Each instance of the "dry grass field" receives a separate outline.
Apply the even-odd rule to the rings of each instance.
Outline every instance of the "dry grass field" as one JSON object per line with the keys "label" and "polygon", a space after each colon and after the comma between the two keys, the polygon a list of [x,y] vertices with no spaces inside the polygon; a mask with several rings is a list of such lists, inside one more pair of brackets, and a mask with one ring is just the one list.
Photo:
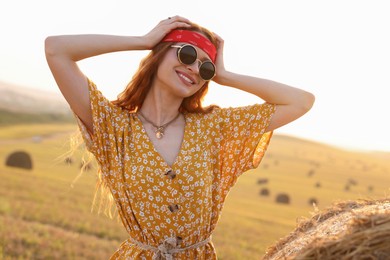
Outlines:
{"label": "dry grass field", "polygon": [[[107,259],[126,238],[126,233],[119,222],[90,211],[95,185],[94,169],[85,173],[72,185],[79,172],[81,162],[79,157],[73,157],[73,164],[66,164],[61,156],[68,150],[69,132],[76,129],[75,125],[43,125],[9,126],[0,128],[0,259]],[[384,198],[390,194],[390,154],[382,153],[367,153],[343,150],[322,144],[275,134],[267,154],[259,168],[243,175],[228,196],[219,225],[213,236],[219,259],[261,259],[268,247],[294,229],[297,219],[310,217],[313,212],[327,207],[337,200],[368,198]],[[31,155],[33,162],[33,170],[27,170],[5,166],[6,156],[15,151],[25,151]],[[276,203],[277,195],[284,193],[290,201],[286,203]],[[316,206],[311,205],[313,201],[317,201]]]}

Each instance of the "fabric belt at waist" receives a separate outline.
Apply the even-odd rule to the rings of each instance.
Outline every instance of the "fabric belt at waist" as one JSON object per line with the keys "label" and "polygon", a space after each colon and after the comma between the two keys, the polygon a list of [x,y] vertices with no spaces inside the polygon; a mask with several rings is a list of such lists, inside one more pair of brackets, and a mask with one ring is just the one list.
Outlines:
{"label": "fabric belt at waist", "polygon": [[129,240],[134,244],[140,248],[146,250],[154,252],[153,258],[151,259],[156,260],[164,259],[169,260],[173,260],[173,254],[185,251],[189,249],[194,249],[202,246],[207,244],[211,239],[211,236],[204,240],[199,242],[183,248],[179,248],[177,247],[178,241],[176,237],[171,237],[166,239],[157,247],[142,243],[135,239],[130,237]]}

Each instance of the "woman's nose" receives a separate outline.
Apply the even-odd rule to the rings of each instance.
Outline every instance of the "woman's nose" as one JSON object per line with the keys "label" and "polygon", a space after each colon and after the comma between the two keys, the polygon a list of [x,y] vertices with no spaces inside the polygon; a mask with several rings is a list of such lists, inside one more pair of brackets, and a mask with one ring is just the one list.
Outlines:
{"label": "woman's nose", "polygon": [[201,64],[201,62],[198,58],[193,64],[189,65],[187,65],[187,68],[196,73],[199,73],[199,69]]}

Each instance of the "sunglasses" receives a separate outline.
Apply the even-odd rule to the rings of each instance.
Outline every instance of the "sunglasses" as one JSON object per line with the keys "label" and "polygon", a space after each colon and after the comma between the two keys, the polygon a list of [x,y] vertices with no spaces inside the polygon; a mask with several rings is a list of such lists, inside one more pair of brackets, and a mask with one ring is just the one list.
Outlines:
{"label": "sunglasses", "polygon": [[185,65],[191,65],[198,61],[199,61],[199,74],[202,79],[206,81],[208,81],[212,79],[215,75],[215,65],[209,60],[203,61],[203,62],[198,59],[197,51],[194,46],[187,44],[183,45],[173,45],[170,47],[177,48],[178,48],[177,53],[177,55],[179,62]]}

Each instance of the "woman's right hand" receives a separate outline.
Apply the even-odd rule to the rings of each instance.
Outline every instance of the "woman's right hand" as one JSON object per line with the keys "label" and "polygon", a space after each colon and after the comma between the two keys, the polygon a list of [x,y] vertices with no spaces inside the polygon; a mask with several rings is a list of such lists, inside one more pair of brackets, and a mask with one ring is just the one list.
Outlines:
{"label": "woman's right hand", "polygon": [[84,123],[90,132],[93,133],[92,114],[90,106],[88,83],[87,78],[79,68],[77,62],[86,58],[112,52],[132,50],[140,50],[151,49],[163,39],[164,36],[172,30],[181,27],[187,27],[191,26],[189,20],[180,16],[176,16],[169,19],[163,20],[148,33],[146,35],[138,37],[130,36],[100,35],[70,35],[50,36],[45,41],[45,51],[48,64],[59,88],[73,111]]}
{"label": "woman's right hand", "polygon": [[156,45],[171,31],[177,28],[190,27],[191,27],[191,22],[187,19],[183,17],[179,16],[174,16],[161,21],[149,32],[143,36],[142,37],[144,42],[148,49],[151,49]]}

